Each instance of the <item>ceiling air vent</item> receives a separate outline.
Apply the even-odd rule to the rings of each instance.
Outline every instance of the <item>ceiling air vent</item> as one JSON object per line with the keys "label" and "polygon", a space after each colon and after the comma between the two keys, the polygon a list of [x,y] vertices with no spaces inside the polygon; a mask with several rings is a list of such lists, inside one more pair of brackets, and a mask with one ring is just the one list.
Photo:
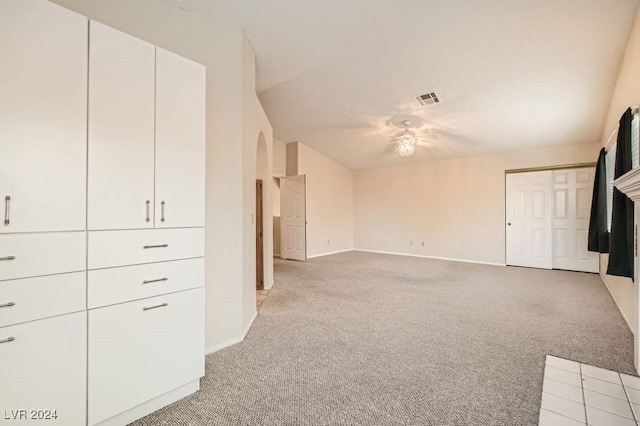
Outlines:
{"label": "ceiling air vent", "polygon": [[421,95],[415,97],[415,99],[418,103],[420,106],[424,107],[430,104],[439,103],[439,99],[435,93],[435,92],[425,94]]}

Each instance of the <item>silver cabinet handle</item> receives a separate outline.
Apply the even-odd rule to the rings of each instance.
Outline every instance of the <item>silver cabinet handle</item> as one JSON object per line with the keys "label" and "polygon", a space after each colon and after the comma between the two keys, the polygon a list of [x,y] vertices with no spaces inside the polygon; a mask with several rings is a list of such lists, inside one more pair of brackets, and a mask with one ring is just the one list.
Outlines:
{"label": "silver cabinet handle", "polygon": [[159,245],[147,245],[143,246],[143,249],[160,248],[164,248],[168,247],[168,244],[163,244]]}
{"label": "silver cabinet handle", "polygon": [[159,305],[149,307],[145,307],[144,306],[143,311],[146,311],[154,309],[168,306],[168,303],[164,303]]}
{"label": "silver cabinet handle", "polygon": [[11,197],[7,195],[5,198],[5,216],[4,223],[5,225],[9,225],[10,223],[10,205]]}
{"label": "silver cabinet handle", "polygon": [[165,201],[162,201],[161,204],[161,222],[164,222],[165,220]]}
{"label": "silver cabinet handle", "polygon": [[146,203],[146,217],[145,221],[148,222],[150,221],[150,200],[147,200]]}
{"label": "silver cabinet handle", "polygon": [[3,261],[8,260],[6,261],[14,260],[15,258],[15,256],[7,256],[5,257],[0,257],[0,261]]}
{"label": "silver cabinet handle", "polygon": [[151,280],[145,280],[144,279],[143,284],[147,284],[152,283],[166,281],[169,279],[165,277],[164,278]]}
{"label": "silver cabinet handle", "polygon": [[0,344],[2,343],[6,343],[11,342],[15,340],[15,337],[11,336],[7,337],[6,339],[0,340]]}
{"label": "silver cabinet handle", "polygon": [[7,302],[9,303],[1,304],[0,303],[0,308],[9,307],[15,306],[15,302]]}

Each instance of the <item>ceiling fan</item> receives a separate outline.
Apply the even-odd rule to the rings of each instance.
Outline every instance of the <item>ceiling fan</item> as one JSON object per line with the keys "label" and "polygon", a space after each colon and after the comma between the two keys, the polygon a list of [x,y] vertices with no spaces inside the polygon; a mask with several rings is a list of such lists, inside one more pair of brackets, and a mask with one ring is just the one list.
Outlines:
{"label": "ceiling fan", "polygon": [[[395,125],[399,127],[400,125],[404,127],[404,129],[393,136],[390,144],[393,150],[403,157],[408,157],[414,154],[416,147],[428,147],[429,145],[427,142],[417,137],[415,132],[409,129],[413,127],[409,119],[405,119]],[[437,138],[434,134],[429,136]]]}

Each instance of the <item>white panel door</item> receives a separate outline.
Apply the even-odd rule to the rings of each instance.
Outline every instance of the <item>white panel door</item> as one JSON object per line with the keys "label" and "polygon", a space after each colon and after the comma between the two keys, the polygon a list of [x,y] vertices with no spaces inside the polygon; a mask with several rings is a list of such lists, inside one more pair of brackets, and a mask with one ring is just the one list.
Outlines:
{"label": "white panel door", "polygon": [[506,174],[506,261],[507,265],[532,267],[548,269],[552,269],[552,247],[551,243],[552,233],[551,221],[552,209],[551,181],[552,171],[542,171],[538,172]]}
{"label": "white panel door", "polygon": [[[87,316],[86,311],[72,314],[0,328],[0,405],[3,409],[0,413],[0,425],[40,425],[44,424],[72,426],[86,426],[87,349]],[[55,410],[58,419],[12,419],[9,410],[26,409],[28,415],[30,409]]]}
{"label": "white panel door", "polygon": [[91,20],[90,27],[89,80],[89,138],[88,227],[92,230],[115,229],[136,229],[153,227],[154,188],[155,46]]}
{"label": "white panel door", "polygon": [[284,259],[289,259],[306,261],[306,188],[305,175],[300,176],[293,176],[281,178],[281,257]]}
{"label": "white panel door", "polygon": [[46,231],[84,230],[86,218],[86,129],[87,63],[87,18],[44,0],[1,0],[0,5],[0,196],[2,219],[0,233]]}
{"label": "white panel door", "polygon": [[567,169],[553,171],[553,195],[554,199],[553,222],[553,268],[587,272],[599,272],[599,255],[588,251],[588,234],[591,202],[595,168],[581,168],[579,169]]}
{"label": "white panel door", "polygon": [[155,224],[156,228],[189,227],[204,227],[205,154],[205,67],[201,65],[157,47],[156,64],[156,152]]}

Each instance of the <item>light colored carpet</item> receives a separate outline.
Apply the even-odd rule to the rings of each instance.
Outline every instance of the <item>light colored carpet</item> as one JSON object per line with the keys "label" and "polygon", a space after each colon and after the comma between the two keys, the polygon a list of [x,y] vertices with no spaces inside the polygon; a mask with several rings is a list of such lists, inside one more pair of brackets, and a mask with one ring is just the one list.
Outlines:
{"label": "light colored carpet", "polygon": [[591,274],[469,264],[359,252],[351,252],[311,260],[307,262],[276,261],[275,283],[245,341],[207,357],[206,372],[200,392],[140,420],[138,425],[536,425],[539,413],[545,357],[549,354],[633,375],[633,337],[599,277]]}

